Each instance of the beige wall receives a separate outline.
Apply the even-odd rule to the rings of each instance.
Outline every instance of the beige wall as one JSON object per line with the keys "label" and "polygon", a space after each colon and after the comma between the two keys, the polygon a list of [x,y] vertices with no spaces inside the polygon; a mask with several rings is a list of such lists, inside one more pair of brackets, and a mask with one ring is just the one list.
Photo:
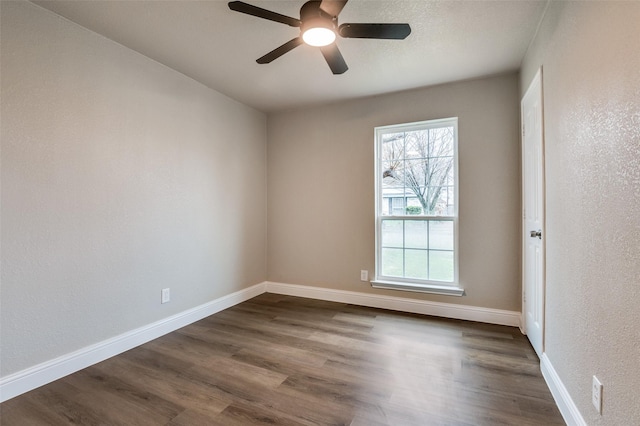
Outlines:
{"label": "beige wall", "polygon": [[[270,114],[268,118],[268,277],[271,281],[415,298],[518,311],[521,305],[520,276],[519,208],[520,204],[518,82],[516,73],[301,110]],[[440,296],[372,289],[369,284],[359,281],[361,268],[374,272],[374,127],[385,125],[450,117],[459,116],[459,145],[460,209],[459,215],[460,281],[468,294],[462,297]]]}
{"label": "beige wall", "polygon": [[[1,377],[190,308],[264,280],[520,311],[519,99],[539,65],[544,67],[547,186],[547,321],[546,352],[588,424],[640,424],[640,407],[637,403],[640,357],[639,309],[640,173],[640,70],[639,2],[551,2],[543,24],[525,59],[520,78],[512,74],[300,110],[265,116],[154,62],[28,3],[1,1],[1,235],[0,336],[2,344]],[[376,290],[359,280],[359,270],[374,270],[373,128],[379,125],[459,116],[460,174],[460,279],[468,294],[460,298]],[[604,383],[604,412],[601,418],[590,405],[590,384],[593,373]],[[159,305],[160,288],[172,287],[172,303]]]}
{"label": "beige wall", "polygon": [[[547,251],[546,353],[588,425],[640,425],[640,276],[640,70],[640,2],[552,2],[542,26],[524,61],[521,79],[521,93],[525,90],[539,65],[543,67],[547,209],[546,245]],[[592,375],[596,375],[604,385],[603,414],[598,415],[590,400]]]}
{"label": "beige wall", "polygon": [[[225,97],[180,74],[29,3],[1,1],[1,115],[1,243],[2,247],[1,298],[1,375],[4,376],[199,305],[266,279],[265,230],[266,116]],[[160,289],[171,287],[172,302],[160,305]]]}

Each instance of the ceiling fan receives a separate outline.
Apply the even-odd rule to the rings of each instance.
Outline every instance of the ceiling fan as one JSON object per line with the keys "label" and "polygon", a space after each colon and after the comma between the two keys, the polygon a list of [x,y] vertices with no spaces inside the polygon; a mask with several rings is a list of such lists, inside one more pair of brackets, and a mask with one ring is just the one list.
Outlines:
{"label": "ceiling fan", "polygon": [[300,28],[300,35],[287,42],[256,60],[260,64],[269,63],[295,48],[303,43],[319,47],[333,74],[341,74],[349,69],[340,51],[335,43],[336,35],[346,38],[395,39],[405,39],[411,32],[410,24],[374,23],[345,23],[338,26],[338,16],[348,0],[313,0],[305,2],[300,11],[300,20],[239,1],[232,1],[227,4],[231,10]]}

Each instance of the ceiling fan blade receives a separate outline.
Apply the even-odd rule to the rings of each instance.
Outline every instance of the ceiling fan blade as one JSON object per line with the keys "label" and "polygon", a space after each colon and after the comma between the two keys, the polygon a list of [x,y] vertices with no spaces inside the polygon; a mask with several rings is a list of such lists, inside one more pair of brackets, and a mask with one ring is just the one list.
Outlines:
{"label": "ceiling fan blade", "polygon": [[294,18],[271,11],[239,1],[232,1],[227,4],[231,10],[247,14],[261,18],[285,24],[294,27],[301,27],[301,20]]}
{"label": "ceiling fan blade", "polygon": [[320,49],[331,70],[335,74],[342,74],[348,70],[348,67],[345,61],[336,44],[332,42],[332,44],[322,47]]}
{"label": "ceiling fan blade", "polygon": [[283,55],[298,46],[303,43],[303,39],[300,37],[296,37],[256,60],[256,62],[260,64],[264,64],[269,63]]}
{"label": "ceiling fan blade", "polygon": [[320,5],[320,9],[321,9],[332,17],[338,16],[341,11],[344,7],[348,0],[322,0]]}
{"label": "ceiling fan blade", "polygon": [[347,38],[361,38],[384,39],[405,39],[411,32],[410,25],[405,23],[401,24],[388,24],[366,23],[346,23],[339,26],[339,30],[338,31],[341,36]]}

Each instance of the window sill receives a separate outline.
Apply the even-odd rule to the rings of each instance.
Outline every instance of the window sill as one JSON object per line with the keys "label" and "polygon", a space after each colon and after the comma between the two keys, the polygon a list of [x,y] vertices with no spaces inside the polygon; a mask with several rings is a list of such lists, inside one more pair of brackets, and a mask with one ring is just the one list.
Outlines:
{"label": "window sill", "polygon": [[390,281],[374,280],[371,283],[372,287],[376,288],[397,290],[417,292],[436,294],[455,296],[464,296],[464,289],[456,286],[429,284],[420,284]]}

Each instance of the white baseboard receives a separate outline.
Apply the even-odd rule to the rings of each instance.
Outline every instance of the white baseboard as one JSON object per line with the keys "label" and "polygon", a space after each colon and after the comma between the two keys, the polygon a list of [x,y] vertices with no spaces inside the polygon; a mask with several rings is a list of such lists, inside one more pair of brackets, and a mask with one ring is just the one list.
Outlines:
{"label": "white baseboard", "polygon": [[399,297],[363,293],[307,286],[269,282],[263,282],[145,326],[133,330],[4,377],[0,378],[0,403],[7,400],[119,354],[211,315],[266,292],[393,310],[421,314],[511,326],[520,327],[520,313],[511,311],[435,302]]}
{"label": "white baseboard", "polygon": [[541,371],[544,378],[561,413],[568,426],[587,426],[586,423],[554,368],[546,354],[544,352],[541,358]]}
{"label": "white baseboard", "polygon": [[364,293],[308,286],[270,282],[266,282],[266,291],[272,293],[338,302],[405,312],[436,316],[510,326],[520,327],[521,312],[518,312],[471,306],[436,302],[407,298]]}
{"label": "white baseboard", "polygon": [[265,292],[265,283],[261,283],[222,297],[172,316],[67,354],[4,377],[0,378],[0,402],[2,402],[46,384],[140,345],[199,320],[259,295]]}

